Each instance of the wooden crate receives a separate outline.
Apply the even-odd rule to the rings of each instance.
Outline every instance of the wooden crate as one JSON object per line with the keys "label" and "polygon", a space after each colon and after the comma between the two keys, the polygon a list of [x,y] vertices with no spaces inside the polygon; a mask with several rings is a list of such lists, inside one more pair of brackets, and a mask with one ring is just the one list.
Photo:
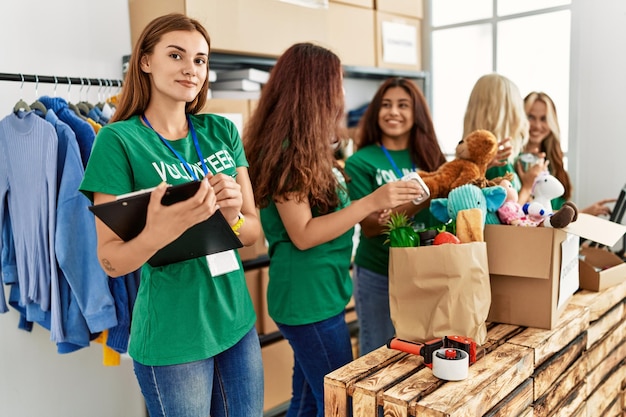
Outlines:
{"label": "wooden crate", "polygon": [[325,412],[327,417],[341,417],[351,415],[362,417],[385,415],[390,417],[431,416],[443,417],[464,416],[502,417],[507,416],[532,417],[587,416],[626,416],[626,283],[601,292],[580,291],[573,296],[561,315],[557,326],[550,330],[492,323],[488,324],[488,341],[478,348],[478,361],[469,368],[469,377],[464,381],[448,382],[434,378],[431,370],[424,366],[421,357],[382,347],[327,375],[325,381]]}

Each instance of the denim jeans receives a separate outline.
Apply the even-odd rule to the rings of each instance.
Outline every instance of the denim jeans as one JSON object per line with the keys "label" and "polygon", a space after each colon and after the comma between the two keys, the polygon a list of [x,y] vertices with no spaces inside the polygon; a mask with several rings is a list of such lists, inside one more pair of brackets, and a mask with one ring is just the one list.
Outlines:
{"label": "denim jeans", "polygon": [[146,366],[134,361],[134,368],[150,417],[234,417],[249,416],[262,417],[264,396],[263,373],[260,345],[256,329],[254,328],[233,347],[211,358],[184,364],[164,366]]}
{"label": "denim jeans", "polygon": [[395,335],[395,330],[390,316],[389,297],[389,281],[388,276],[379,274],[364,268],[354,265],[353,270],[353,292],[359,328],[359,355],[364,355],[386,344],[389,339]]}
{"label": "denim jeans", "polygon": [[292,382],[292,397],[286,417],[324,417],[324,376],[353,360],[349,331],[345,319],[345,311],[338,315],[322,321],[305,325],[292,326],[276,323],[284,337],[290,344],[294,352],[294,366]]}

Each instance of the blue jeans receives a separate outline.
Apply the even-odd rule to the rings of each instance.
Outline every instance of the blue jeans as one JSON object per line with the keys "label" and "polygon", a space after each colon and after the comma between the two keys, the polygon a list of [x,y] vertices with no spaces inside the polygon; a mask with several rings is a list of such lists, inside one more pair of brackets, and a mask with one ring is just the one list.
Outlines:
{"label": "blue jeans", "polygon": [[354,265],[353,270],[353,292],[359,328],[359,354],[364,355],[386,344],[388,340],[395,335],[395,330],[390,316],[389,297],[389,280],[387,275],[382,275],[361,267]]}
{"label": "blue jeans", "polygon": [[146,366],[134,361],[134,368],[150,417],[236,417],[247,416],[262,417],[264,396],[263,373],[260,345],[256,329],[254,328],[233,347],[213,357],[195,362],[166,366]]}
{"label": "blue jeans", "polygon": [[284,337],[290,344],[294,352],[294,366],[292,382],[292,397],[286,417],[324,417],[324,376],[353,360],[349,331],[345,319],[345,311],[338,315],[322,321],[305,325],[292,326],[276,323]]}

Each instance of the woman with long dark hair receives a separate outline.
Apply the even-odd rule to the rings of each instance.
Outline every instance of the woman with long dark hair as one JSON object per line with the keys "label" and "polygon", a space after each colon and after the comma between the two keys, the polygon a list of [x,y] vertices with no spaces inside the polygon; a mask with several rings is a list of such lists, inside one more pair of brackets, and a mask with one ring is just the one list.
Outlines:
{"label": "woman with long dark hair", "polygon": [[[388,183],[398,180],[408,173],[419,170],[434,171],[446,161],[437,139],[426,99],[414,82],[407,78],[389,78],[380,86],[366,110],[359,124],[356,143],[358,149],[346,162],[346,170],[351,179],[349,186],[351,198],[358,199],[373,192]],[[353,275],[355,304],[359,325],[360,355],[365,354],[384,345],[395,333],[389,310],[388,274],[389,248],[384,242],[385,219],[391,214],[391,210],[384,210],[367,217],[360,222],[361,230],[359,243],[355,257]],[[421,228],[435,225],[437,221],[430,214],[428,200],[418,205],[410,203],[396,207],[393,212],[403,212],[413,219],[415,227]]]}

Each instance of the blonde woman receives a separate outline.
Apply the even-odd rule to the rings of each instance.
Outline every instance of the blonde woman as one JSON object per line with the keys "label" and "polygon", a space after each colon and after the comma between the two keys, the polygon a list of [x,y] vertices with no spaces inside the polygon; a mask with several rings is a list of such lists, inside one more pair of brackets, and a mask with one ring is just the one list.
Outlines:
{"label": "blonde woman", "polygon": [[519,201],[522,205],[530,199],[531,191],[534,180],[539,173],[547,169],[548,164],[544,154],[539,154],[539,161],[525,172],[517,158],[528,141],[529,131],[529,125],[524,108],[524,103],[518,88],[509,78],[496,73],[492,73],[480,77],[475,84],[470,95],[464,119],[463,137],[477,129],[485,129],[490,131],[499,139],[499,150],[486,173],[486,177],[490,179],[503,176],[508,172],[514,175],[512,182],[519,194]]}
{"label": "blonde woman", "polygon": [[[556,108],[552,99],[545,92],[531,92],[524,99],[524,107],[530,126],[529,139],[524,148],[523,152],[538,155],[544,154],[549,162],[549,172],[563,184],[565,192],[562,196],[551,201],[553,210],[559,210],[565,202],[570,200],[572,195],[572,186],[569,175],[565,169],[563,153],[561,146],[560,131]],[[593,215],[610,215],[611,209],[606,205],[615,201],[615,199],[603,199],[585,208],[581,212]]]}

